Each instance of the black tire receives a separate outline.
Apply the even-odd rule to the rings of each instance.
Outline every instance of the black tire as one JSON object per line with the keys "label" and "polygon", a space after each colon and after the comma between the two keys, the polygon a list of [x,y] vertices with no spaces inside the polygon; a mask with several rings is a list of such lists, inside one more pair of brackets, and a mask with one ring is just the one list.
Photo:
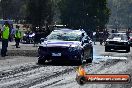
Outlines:
{"label": "black tire", "polygon": [[46,61],[43,57],[39,57],[38,60],[38,64],[45,64],[45,60]]}
{"label": "black tire", "polygon": [[59,61],[55,60],[52,60],[52,64],[59,64]]}
{"label": "black tire", "polygon": [[129,46],[126,50],[127,53],[130,52],[130,48]]}
{"label": "black tire", "polygon": [[109,48],[105,46],[105,52],[109,52],[111,50]]}
{"label": "black tire", "polygon": [[86,59],[86,63],[92,63],[93,59],[93,48],[90,53],[90,55],[88,59]]}

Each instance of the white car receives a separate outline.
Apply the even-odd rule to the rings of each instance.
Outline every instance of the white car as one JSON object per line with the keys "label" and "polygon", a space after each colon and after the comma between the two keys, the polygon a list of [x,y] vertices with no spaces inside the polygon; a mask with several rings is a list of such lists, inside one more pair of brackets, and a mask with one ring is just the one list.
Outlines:
{"label": "white car", "polygon": [[106,41],[105,48],[106,53],[107,52],[112,50],[110,49],[119,50],[126,50],[126,52],[130,52],[130,45],[129,40],[126,34],[127,33],[114,33],[110,34],[110,35]]}

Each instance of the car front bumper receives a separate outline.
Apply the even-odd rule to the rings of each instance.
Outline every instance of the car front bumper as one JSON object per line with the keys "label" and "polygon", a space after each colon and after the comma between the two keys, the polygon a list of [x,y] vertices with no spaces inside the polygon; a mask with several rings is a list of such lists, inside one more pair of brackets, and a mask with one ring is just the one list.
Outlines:
{"label": "car front bumper", "polygon": [[[60,60],[64,61],[67,60],[65,61],[69,60],[73,60],[71,61],[78,60],[79,60],[81,55],[81,52],[77,51],[72,52],[66,51],[56,51],[58,50],[54,51],[47,51],[49,50],[45,51],[41,49],[38,49],[38,52],[40,57],[45,57],[43,58],[38,58],[40,59],[53,60]],[[52,54],[56,54],[56,56],[54,55]]]}
{"label": "car front bumper", "polygon": [[129,46],[130,45],[126,46],[128,45],[116,45],[112,44],[110,45],[106,45],[104,46],[110,49],[121,50],[126,50]]}

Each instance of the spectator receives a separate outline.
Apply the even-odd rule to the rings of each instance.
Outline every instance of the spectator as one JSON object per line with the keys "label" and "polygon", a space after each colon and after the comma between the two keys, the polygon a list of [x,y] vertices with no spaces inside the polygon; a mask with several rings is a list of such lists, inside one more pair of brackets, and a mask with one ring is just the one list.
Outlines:
{"label": "spectator", "polygon": [[100,45],[102,45],[103,41],[104,37],[103,39],[104,35],[103,37],[103,32],[99,32],[99,37]]}
{"label": "spectator", "polygon": [[36,29],[34,39],[34,48],[36,45],[37,44],[39,43],[39,39],[40,33],[38,29]]}
{"label": "spectator", "polygon": [[93,41],[95,46],[97,44],[95,43],[96,41],[96,32],[93,32]]}
{"label": "spectator", "polygon": [[107,39],[109,34],[107,30],[108,29],[104,29],[103,33],[104,41],[104,45]]}
{"label": "spectator", "polygon": [[16,29],[12,27],[14,26],[12,24],[11,28],[11,32],[10,37],[11,35],[11,41],[13,41],[13,39],[15,36]]}
{"label": "spectator", "polygon": [[129,40],[130,36],[129,38],[130,35],[130,31],[131,33],[130,28],[128,28],[127,32],[126,30],[126,34]]}
{"label": "spectator", "polygon": [[16,48],[21,48],[19,46],[20,40],[22,36],[18,25],[16,25],[16,29],[15,36]]}
{"label": "spectator", "polygon": [[3,57],[7,56],[6,52],[7,53],[8,42],[10,34],[9,22],[8,24],[7,20],[4,24],[2,31],[2,43],[1,56]]}
{"label": "spectator", "polygon": [[99,41],[99,29],[96,30],[96,36],[95,34],[96,38],[96,41]]}

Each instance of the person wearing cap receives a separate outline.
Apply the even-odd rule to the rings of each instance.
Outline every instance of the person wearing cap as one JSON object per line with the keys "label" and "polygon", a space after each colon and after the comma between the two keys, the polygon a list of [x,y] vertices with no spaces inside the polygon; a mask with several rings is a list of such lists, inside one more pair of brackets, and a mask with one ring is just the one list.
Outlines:
{"label": "person wearing cap", "polygon": [[16,25],[16,30],[15,35],[15,39],[16,45],[15,43],[16,47],[16,48],[20,48],[19,45],[21,37],[21,33],[18,25]]}
{"label": "person wearing cap", "polygon": [[7,53],[8,42],[10,34],[9,22],[8,24],[7,20],[4,24],[2,31],[1,35],[2,33],[2,43],[1,56],[3,57],[7,56],[6,52]]}

